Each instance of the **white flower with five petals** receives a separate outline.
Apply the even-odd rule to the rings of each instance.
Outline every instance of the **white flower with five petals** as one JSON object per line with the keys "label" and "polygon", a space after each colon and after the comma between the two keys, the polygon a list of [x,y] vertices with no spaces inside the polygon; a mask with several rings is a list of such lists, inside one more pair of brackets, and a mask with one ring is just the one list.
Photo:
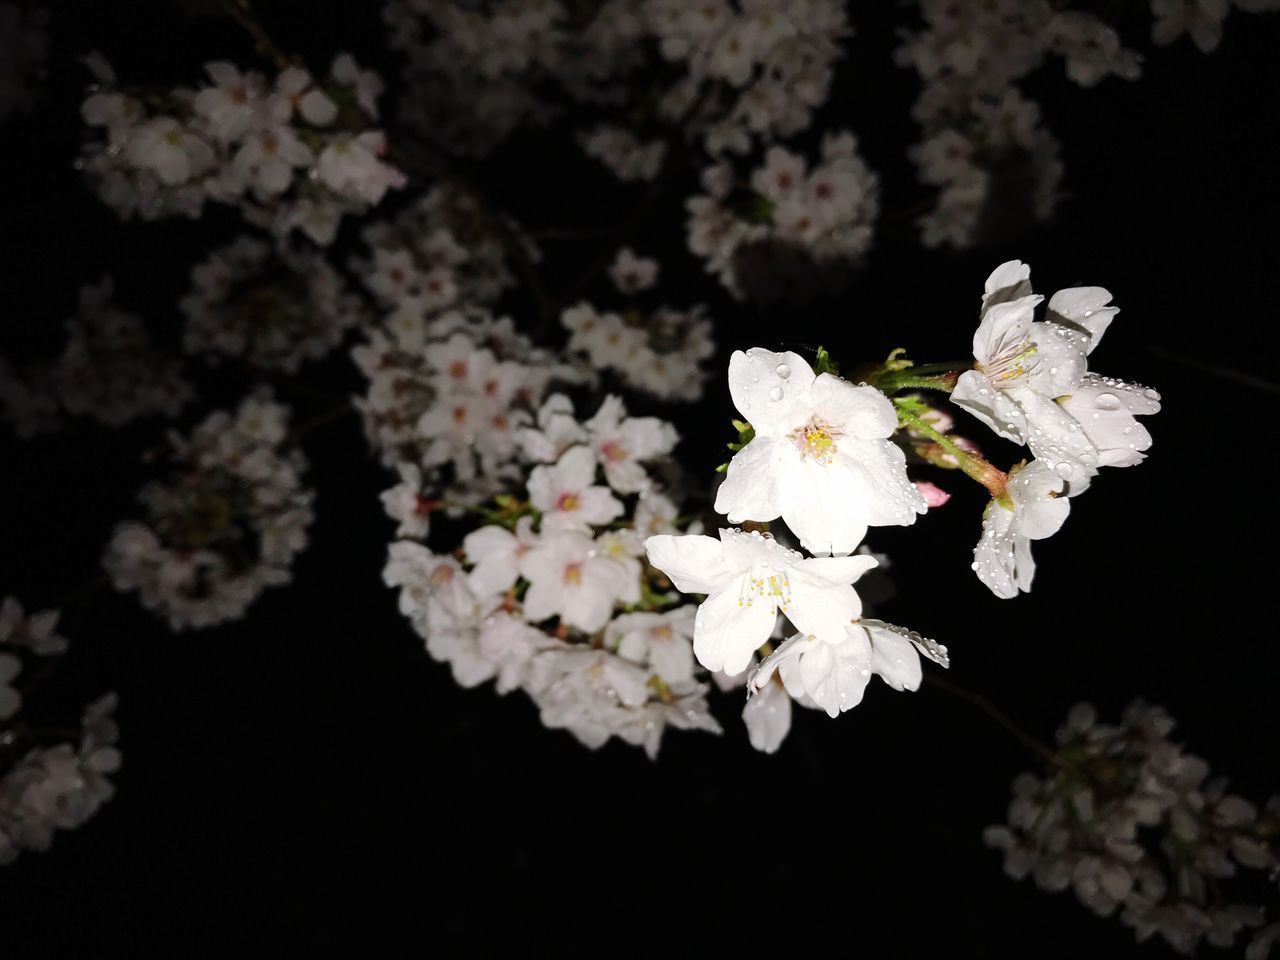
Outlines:
{"label": "white flower with five petals", "polygon": [[861,601],[851,585],[864,572],[878,564],[872,556],[860,555],[837,558],[807,558],[758,533],[726,528],[720,531],[720,537],[659,535],[648,539],[645,544],[651,564],[664,572],[681,592],[707,594],[696,615],[694,630],[694,654],[706,669],[735,675],[746,668],[756,650],[771,636],[779,612],[805,633],[842,636],[845,626],[861,615]]}
{"label": "white flower with five petals", "polygon": [[605,525],[622,515],[624,507],[605,486],[595,485],[597,460],[593,451],[584,446],[575,446],[566,451],[554,465],[536,467],[530,474],[527,485],[531,505],[543,513],[542,530],[584,528],[590,525]]}
{"label": "white flower with five petals", "polygon": [[871,386],[852,384],[827,372],[816,376],[803,358],[793,352],[777,353],[755,347],[745,353],[735,351],[729,365],[729,387],[735,406],[754,428],[755,436],[729,463],[726,479],[717,492],[715,508],[733,523],[773,520],[781,516],[806,549],[816,554],[849,554],[860,544],[868,526],[908,525],[928,509],[922,496],[907,478],[904,452],[889,439],[898,425],[892,402]]}

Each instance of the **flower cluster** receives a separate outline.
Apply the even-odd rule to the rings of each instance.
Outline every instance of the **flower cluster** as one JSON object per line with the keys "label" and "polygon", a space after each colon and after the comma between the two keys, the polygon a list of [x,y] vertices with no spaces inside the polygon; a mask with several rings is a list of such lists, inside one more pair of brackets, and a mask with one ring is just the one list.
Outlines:
{"label": "flower cluster", "polygon": [[706,102],[700,113],[707,119],[704,142],[709,154],[749,152],[754,137],[763,142],[795,135],[809,126],[815,110],[827,99],[834,67],[842,52],[840,42],[851,33],[844,4],[829,0],[707,0],[693,5],[679,0],[647,0],[642,7],[646,25],[657,38],[663,58],[683,66],[688,76],[669,91],[663,106],[669,117],[678,118],[688,110],[687,104]]}
{"label": "flower cluster", "polygon": [[[676,506],[657,485],[648,467],[671,452],[677,438],[671,425],[654,418],[629,418],[620,398],[609,396],[592,418],[579,423],[566,396],[550,396],[538,413],[538,426],[521,430],[522,461],[527,479],[519,495],[499,494],[488,507],[472,508],[487,522],[465,535],[457,555],[440,555],[413,538],[394,541],[384,576],[388,585],[400,588],[400,609],[409,617],[433,658],[449,664],[457,683],[471,688],[493,678],[500,693],[522,688],[536,703],[545,726],[565,729],[593,749],[615,736],[656,756],[665,728],[720,730],[705,703],[706,686],[696,679],[692,653],[693,609],[660,592],[661,577],[642,563],[644,534],[674,529]],[[399,524],[398,537],[425,537],[429,512],[447,507],[413,467],[405,467],[399,484],[383,496],[388,512]]]}
{"label": "flower cluster", "polygon": [[48,49],[48,31],[49,11],[43,7],[25,7],[21,4],[7,0],[0,2],[0,122],[6,120],[12,113],[29,111],[36,99],[32,84],[42,73]]}
{"label": "flower cluster", "polygon": [[[611,371],[629,388],[669,401],[695,401],[701,397],[706,376],[702,366],[716,349],[711,334],[712,325],[701,305],[683,310],[664,305],[646,312],[633,305],[620,312],[601,312],[585,301],[565,310],[560,321],[570,333],[567,351],[584,355],[592,369]],[[618,290],[625,295],[635,295],[657,284],[658,267],[655,261],[638,258],[624,248],[610,267],[610,276]]]}
{"label": "flower cluster", "polygon": [[[983,835],[988,845],[1003,851],[1005,872],[1015,879],[1031,878],[1046,891],[1073,889],[1083,904],[1102,917],[1116,913],[1142,942],[1158,934],[1177,950],[1190,954],[1205,940],[1218,947],[1231,947],[1243,930],[1262,924],[1265,912],[1232,896],[1231,884],[1243,870],[1274,871],[1280,864],[1280,797],[1273,797],[1261,812],[1245,798],[1228,793],[1223,779],[1209,779],[1209,764],[1169,740],[1174,723],[1160,708],[1138,702],[1127,707],[1120,725],[1101,724],[1088,703],[1075,706],[1057,735],[1057,746],[1043,775],[1024,773],[1015,778],[1007,825],[990,826]],[[1280,927],[1260,931],[1249,958],[1262,958]]]}
{"label": "flower cluster", "polygon": [[402,106],[402,120],[427,136],[447,142],[452,149],[473,153],[485,153],[521,126],[546,121],[553,111],[536,92],[565,67],[564,49],[566,12],[559,0],[515,0],[511,2],[484,1],[465,4],[441,4],[425,0],[393,0],[383,8],[391,47],[405,52],[404,84],[409,94]]}
{"label": "flower cluster", "polygon": [[180,361],[157,346],[151,339],[141,318],[110,303],[113,287],[110,278],[105,278],[96,286],[85,286],[80,292],[78,315],[67,323],[67,343],[54,371],[57,396],[68,413],[91,417],[111,427],[149,416],[175,417],[193,397],[192,387],[183,377]]}
{"label": "flower cluster", "polygon": [[[800,355],[755,348],[734,353],[729,364],[729,390],[750,437],[734,456],[716,496],[715,509],[733,523],[770,523],[781,518],[813,557],[807,557],[757,530],[721,529],[718,536],[656,534],[645,542],[649,560],[684,593],[706,594],[694,622],[694,652],[703,667],[731,675],[747,670],[758,651],[768,653],[748,680],[751,691],[770,693],[769,712],[778,713],[781,694],[769,686],[776,680],[792,700],[835,716],[859,704],[872,673],[897,690],[916,690],[922,679],[918,650],[946,665],[946,649],[914,632],[862,617],[862,604],[852,584],[878,561],[870,555],[854,554],[870,526],[910,524],[927,509],[925,499],[907,477],[905,454],[891,439],[899,423],[891,400],[872,386],[853,384],[828,371],[816,373]],[[775,649],[766,648],[781,614],[799,631]]]}
{"label": "flower cluster", "polygon": [[986,281],[980,324],[973,338],[975,368],[958,376],[950,399],[1006,439],[1027,446],[1035,459],[988,484],[994,495],[983,520],[983,534],[975,553],[974,570],[996,595],[1008,598],[1030,589],[1034,568],[1029,541],[1053,535],[1067,518],[1070,498],[1084,492],[1103,467],[1130,467],[1143,461],[1153,439],[1135,417],[1159,412],[1159,395],[1153,389],[1088,372],[1088,358],[1118,312],[1108,291],[1097,286],[1059,290],[1048,302],[1046,319],[1037,322],[1034,312],[1044,298],[1031,292],[1029,267],[1017,260],[999,266]]}
{"label": "flower cluster", "polygon": [[[355,261],[352,265],[381,306],[393,315],[388,323],[396,327],[398,314],[405,314],[404,324],[412,326],[427,315],[455,305],[490,306],[515,282],[501,241],[494,236],[474,197],[437,185],[392,219],[372,223],[361,234],[370,256]],[[528,252],[531,258],[537,253],[530,245]]]}
{"label": "flower cluster", "polygon": [[90,704],[84,711],[78,742],[67,742],[63,731],[41,727],[23,714],[22,672],[24,665],[62,655],[69,645],[57,632],[58,611],[46,611],[26,617],[18,601],[8,596],[0,607],[0,865],[12,862],[24,850],[47,851],[57,830],[75,829],[88,820],[115,792],[109,776],[120,768],[120,753],[115,747],[117,729],[112,717],[117,702],[113,693]]}
{"label": "flower cluster", "polygon": [[582,136],[582,143],[585,153],[605,164],[620,181],[654,181],[660,172],[667,153],[667,144],[661,140],[642,141],[632,132],[622,127],[601,124]]}
{"label": "flower cluster", "polygon": [[[747,283],[760,284],[758,266],[788,265],[788,253],[812,274],[815,265],[847,275],[849,264],[870,249],[879,203],[879,180],[858,155],[856,138],[851,133],[827,134],[822,141],[821,162],[810,171],[804,158],[777,145],[768,149],[761,164],[743,181],[726,160],[704,170],[701,183],[707,192],[687,199],[687,246],[736,297],[745,295]],[[754,287],[749,292],[762,296]]]}
{"label": "flower cluster", "polygon": [[387,190],[404,186],[404,175],[381,160],[387,145],[377,126],[377,99],[383,87],[375,73],[360,70],[348,54],[335,57],[328,83],[319,83],[303,68],[287,67],[270,84],[264,76],[219,60],[205,65],[210,82],[194,90],[182,88],[150,95],[120,87],[109,67],[99,57],[90,61],[98,82],[82,105],[83,118],[101,137],[86,143],[79,163],[102,200],[123,218],[198,217],[207,199],[239,207],[247,220],[282,237],[298,229],[319,245],[331,244],[342,216],[362,213],[380,201]]}
{"label": "flower cluster", "polygon": [[399,310],[387,319],[386,330],[373,330],[368,342],[353,348],[353,359],[370,382],[366,394],[355,401],[364,418],[366,436],[388,466],[410,461],[431,473],[448,472],[450,497],[467,502],[485,499],[517,475],[518,431],[532,423],[536,405],[553,381],[574,382],[582,376],[516,331],[510,318],[496,318],[482,309],[451,309],[425,320],[422,314]]}
{"label": "flower cluster", "polygon": [[1247,13],[1275,12],[1280,10],[1279,0],[1150,0],[1153,18],[1152,35],[1154,42],[1160,45],[1169,45],[1183,35],[1187,35],[1201,52],[1210,53],[1219,46],[1223,33],[1223,21],[1233,7]]}
{"label": "flower cluster", "polygon": [[20,374],[0,357],[0,409],[21,437],[29,437],[60,425],[59,408],[71,415],[89,417],[107,426],[118,427],[138,419],[156,416],[174,418],[193,397],[192,385],[184,378],[181,360],[152,339],[141,316],[123,310],[113,302],[113,282],[105,276],[98,283],[80,288],[77,314],[66,322],[67,343],[54,364],[33,364]]}
{"label": "flower cluster", "polygon": [[346,289],[342,278],[317,250],[280,248],[248,235],[214,251],[192,270],[192,289],[179,303],[186,320],[182,345],[188,353],[242,358],[252,366],[295,373],[304,360],[322,358],[341,342],[347,331],[360,325],[364,317],[360,300]]}
{"label": "flower cluster", "polygon": [[164,616],[173,631],[210,626],[243,617],[248,607],[266,588],[290,582],[293,558],[305,547],[312,516],[312,493],[302,487],[300,476],[306,464],[300,452],[285,445],[289,411],[263,395],[244,399],[234,414],[222,411],[211,414],[187,437],[171,434],[167,448],[172,472],[166,481],[149,483],[138,495],[147,512],[146,522],[126,522],[117,526],[103,562],[117,591],[137,591],[144,606]]}
{"label": "flower cluster", "polygon": [[1046,0],[1002,0],[981,4],[959,4],[945,0],[922,0],[923,30],[908,36],[898,52],[898,62],[917,71],[923,86],[913,114],[924,130],[922,141],[910,151],[925,183],[939,189],[936,207],[919,220],[924,244],[970,246],[983,230],[1008,226],[1009,219],[1047,218],[1053,211],[1062,174],[1056,139],[1042,126],[1039,108],[1015,86],[1053,54],[1063,57],[1068,77],[1083,86],[1093,86],[1109,74],[1132,79],[1138,75],[1138,56],[1122,47],[1116,32],[1091,13],[1056,9]]}

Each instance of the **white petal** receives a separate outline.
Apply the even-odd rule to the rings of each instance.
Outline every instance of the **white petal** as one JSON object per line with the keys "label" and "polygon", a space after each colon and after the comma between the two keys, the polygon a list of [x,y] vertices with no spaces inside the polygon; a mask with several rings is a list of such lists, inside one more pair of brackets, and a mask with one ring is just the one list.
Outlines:
{"label": "white petal", "polygon": [[1019,406],[994,385],[982,371],[969,370],[959,376],[950,398],[955,403],[984,423],[1000,436],[1019,444],[1025,444],[1026,419]]}
{"label": "white petal", "polygon": [[1091,353],[1120,309],[1110,305],[1111,293],[1102,287],[1077,287],[1057,291],[1049,301],[1048,312],[1050,320],[1084,331],[1088,336],[1086,351]]}
{"label": "white petal", "polygon": [[1032,292],[1029,279],[1030,267],[1017,259],[999,265],[987,279],[984,285],[983,306],[984,310],[989,307],[1028,295]]}
{"label": "white petal", "polygon": [[776,752],[790,731],[792,713],[791,698],[779,683],[767,683],[758,694],[749,698],[744,708],[742,716],[747,729],[749,742],[754,749],[769,754]]}
{"label": "white petal", "polygon": [[923,674],[919,654],[910,640],[896,633],[864,623],[860,626],[868,633],[872,646],[872,670],[896,690],[917,690],[922,682]]}
{"label": "white petal", "polygon": [[730,359],[728,377],[731,397],[742,417],[753,425],[758,436],[771,436],[783,433],[807,418],[807,398],[815,376],[806,360],[794,352],[777,353],[760,348],[753,348],[747,352],[735,351]]}
{"label": "white petal", "polygon": [[850,623],[861,616],[861,602],[853,587],[847,584],[834,584],[808,579],[797,564],[789,577],[789,595],[782,611],[796,628],[803,633],[828,640],[834,640],[843,636]]}
{"label": "white petal", "polygon": [[1026,337],[1034,317],[1034,308],[1044,299],[1036,294],[993,305],[986,311],[973,338],[973,349],[975,358],[986,367],[994,359],[1009,352]]}
{"label": "white petal", "polygon": [[810,391],[814,413],[844,432],[860,439],[890,438],[897,426],[897,415],[891,402],[882,392],[873,387],[865,385],[858,386],[825,372],[817,377]]}
{"label": "white petal", "polygon": [[789,455],[795,450],[787,439],[757,436],[731,459],[725,479],[717,490],[714,508],[717,512],[725,514],[730,523],[741,523],[747,521],[767,522],[776,519],[781,513],[778,491],[778,478]]}
{"label": "white petal", "polygon": [[649,562],[664,573],[681,592],[709,594],[732,579],[734,572],[727,569],[723,556],[723,548],[720,540],[705,535],[688,535],[676,536],[663,534],[649,538],[644,542]]}
{"label": "white petal", "polygon": [[734,674],[746,668],[756,650],[768,640],[776,621],[775,606],[766,600],[743,595],[736,583],[732,583],[711,594],[700,607],[695,622],[694,651],[699,661],[706,669]]}

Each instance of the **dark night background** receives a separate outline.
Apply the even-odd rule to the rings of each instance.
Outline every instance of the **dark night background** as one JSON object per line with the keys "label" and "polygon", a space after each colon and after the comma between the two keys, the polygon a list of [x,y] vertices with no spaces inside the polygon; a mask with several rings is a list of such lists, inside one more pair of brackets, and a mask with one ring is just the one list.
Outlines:
{"label": "dark night background", "polygon": [[[292,586],[268,591],[239,625],[173,636],[130,597],[92,585],[113,523],[135,514],[134,492],[149,475],[138,454],[162,435],[155,421],[112,432],[81,420],[31,443],[0,435],[0,588],[33,609],[61,605],[72,647],[59,688],[69,703],[118,689],[124,761],[116,796],[90,824],[0,871],[0,952],[7,958],[149,955],[215,957],[262,950],[340,954],[515,952],[688,953],[750,950],[758,939],[874,956],[1174,956],[1162,943],[1135,946],[1131,930],[1091,914],[1069,893],[1050,895],[1008,879],[979,833],[1004,817],[1009,782],[1032,758],[983,714],[931,686],[903,696],[876,682],[862,705],[837,721],[798,710],[791,737],[774,757],[751,751],[734,704],[720,711],[725,737],[669,732],[657,764],[617,742],[592,754],[563,732],[545,731],[525,696],[461,690],[426,654],[379,578],[391,530],[376,497],[389,484],[350,415],[305,438],[318,514]],[[685,435],[677,454],[695,471],[717,463],[731,413],[722,365],[733,348],[827,345],[844,362],[878,359],[901,344],[920,362],[967,354],[985,275],[1006,258],[1029,261],[1039,293],[1082,282],[1108,286],[1122,310],[1091,365],[1158,388],[1165,397],[1148,463],[1100,477],[1057,537],[1039,545],[1036,591],[1013,602],[995,600],[968,570],[984,498],[950,474],[953,501],[907,530],[873,530],[871,544],[892,554],[898,595],[882,612],[951,646],[954,682],[989,696],[1035,735],[1048,740],[1072,703],[1089,699],[1111,720],[1138,695],[1165,706],[1180,723],[1176,736],[1258,803],[1280,788],[1275,587],[1276,222],[1280,219],[1280,17],[1231,15],[1218,53],[1150,46],[1144,8],[1125,37],[1147,55],[1143,80],[1079,90],[1053,65],[1028,84],[1064,147],[1067,195],[1055,220],[1018,239],[959,254],[921,250],[905,220],[883,226],[871,258],[841,298],[764,310],[732,303],[683,251],[678,189],[632,243],[662,258],[671,302],[709,301],[721,352],[705,404],[668,412]],[[206,58],[257,63],[245,38],[222,19],[191,20],[167,3],[91,4],[53,3],[53,52],[41,107],[0,127],[0,247],[5,305],[0,351],[19,361],[54,355],[80,285],[112,271],[119,302],[177,341],[177,304],[193,261],[238,232],[235,215],[211,205],[204,220],[121,225],[86,192],[72,169],[84,73],[74,56],[99,48],[125,81],[194,82]],[[888,214],[921,196],[905,157],[915,79],[890,63],[899,10],[853,10],[857,33],[818,126],[850,126],[882,180]],[[579,156],[564,126],[521,135],[480,171],[501,201],[530,228],[608,223],[636,197]],[[273,31],[318,70],[345,48],[395,82],[374,3],[261,2]],[[360,387],[341,352],[277,391],[304,421]],[[200,373],[201,398],[179,421],[184,428],[238,396],[251,380],[230,365]],[[561,290],[597,252],[590,243],[548,242],[547,285]]]}

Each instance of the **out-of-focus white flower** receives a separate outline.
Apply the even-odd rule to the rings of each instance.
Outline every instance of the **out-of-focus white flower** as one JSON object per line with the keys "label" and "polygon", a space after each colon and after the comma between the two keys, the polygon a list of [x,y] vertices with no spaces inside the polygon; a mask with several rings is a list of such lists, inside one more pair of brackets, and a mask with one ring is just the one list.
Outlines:
{"label": "out-of-focus white flower", "polygon": [[606,487],[595,484],[597,461],[594,451],[584,446],[575,446],[566,451],[555,464],[536,467],[529,476],[528,487],[530,503],[543,513],[543,529],[572,529],[607,524],[623,513],[623,506]]}
{"label": "out-of-focus white flower", "polygon": [[555,616],[568,625],[590,635],[607,625],[616,602],[631,603],[639,599],[639,564],[635,559],[603,550],[591,536],[572,530],[562,530],[544,536],[521,557],[520,572],[531,583],[524,599],[524,612],[531,622],[539,622]]}
{"label": "out-of-focus white flower", "polygon": [[872,386],[856,386],[828,373],[816,375],[800,355],[755,348],[745,353],[737,350],[730,359],[729,384],[735,406],[754,429],[754,437],[729,463],[726,479],[717,492],[715,510],[727,515],[730,522],[784,520],[810,552],[848,554],[858,547],[870,525],[908,525],[928,509],[922,496],[907,478],[904,452],[889,439],[897,427],[897,416],[890,401]]}

